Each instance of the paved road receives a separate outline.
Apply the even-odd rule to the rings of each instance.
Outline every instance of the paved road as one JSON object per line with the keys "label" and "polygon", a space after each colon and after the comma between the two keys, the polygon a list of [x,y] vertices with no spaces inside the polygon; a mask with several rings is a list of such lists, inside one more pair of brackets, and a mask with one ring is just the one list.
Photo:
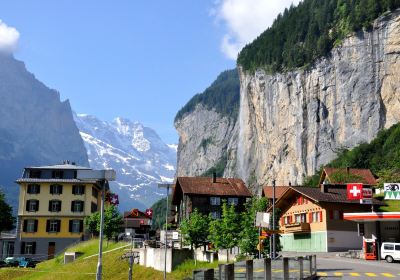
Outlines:
{"label": "paved road", "polygon": [[396,279],[400,279],[400,263],[393,263],[389,264],[384,261],[369,261],[354,259],[350,259],[331,256],[317,256],[317,268],[320,279],[365,279],[387,279],[391,278]]}

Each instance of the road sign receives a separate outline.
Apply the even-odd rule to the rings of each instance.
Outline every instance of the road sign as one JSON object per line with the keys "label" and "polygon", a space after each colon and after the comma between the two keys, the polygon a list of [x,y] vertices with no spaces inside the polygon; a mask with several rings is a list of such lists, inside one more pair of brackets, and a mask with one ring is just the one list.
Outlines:
{"label": "road sign", "polygon": [[384,199],[387,200],[400,200],[400,183],[385,183],[384,186]]}
{"label": "road sign", "polygon": [[256,213],[256,217],[255,226],[258,227],[263,227],[267,228],[269,227],[270,215],[269,213],[262,212],[258,212]]}
{"label": "road sign", "polygon": [[264,231],[268,234],[274,234],[285,233],[281,230],[266,230]]}
{"label": "road sign", "polygon": [[363,184],[357,183],[353,183],[355,184],[347,184],[347,199],[350,200],[358,200],[362,199]]}

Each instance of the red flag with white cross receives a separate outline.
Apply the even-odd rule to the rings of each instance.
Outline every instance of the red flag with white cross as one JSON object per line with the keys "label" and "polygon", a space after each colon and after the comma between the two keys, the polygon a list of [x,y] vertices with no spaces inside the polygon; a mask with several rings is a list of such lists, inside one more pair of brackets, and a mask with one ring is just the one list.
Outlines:
{"label": "red flag with white cross", "polygon": [[347,184],[347,199],[350,200],[358,200],[362,199],[363,188],[363,184],[359,183],[355,183],[353,184]]}
{"label": "red flag with white cross", "polygon": [[146,209],[146,212],[145,213],[147,217],[152,218],[153,210],[151,209]]}

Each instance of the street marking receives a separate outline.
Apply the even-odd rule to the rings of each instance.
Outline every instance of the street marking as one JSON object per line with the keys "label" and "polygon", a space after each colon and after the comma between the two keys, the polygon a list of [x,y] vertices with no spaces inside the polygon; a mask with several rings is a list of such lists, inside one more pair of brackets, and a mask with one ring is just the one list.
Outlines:
{"label": "street marking", "polygon": [[317,276],[328,276],[328,274],[324,272],[317,272]]}
{"label": "street marking", "polygon": [[238,269],[234,271],[236,272],[244,272],[247,270],[245,269],[241,268],[243,269]]}
{"label": "street marking", "polygon": [[334,275],[337,276],[343,276],[343,272],[335,272]]}
{"label": "street marking", "polygon": [[283,272],[283,270],[281,269],[276,269],[272,270],[272,272]]}
{"label": "street marking", "polygon": [[360,274],[355,272],[350,272],[352,273],[348,273],[352,276],[356,276],[356,277],[360,276]]}
{"label": "street marking", "polygon": [[396,277],[392,274],[390,273],[381,273],[383,276],[392,278]]}
{"label": "street marking", "polygon": [[367,276],[372,277],[377,277],[377,274],[373,273],[365,273]]}
{"label": "street marking", "polygon": [[259,272],[263,272],[265,270],[263,269],[260,269],[253,271],[258,273]]}

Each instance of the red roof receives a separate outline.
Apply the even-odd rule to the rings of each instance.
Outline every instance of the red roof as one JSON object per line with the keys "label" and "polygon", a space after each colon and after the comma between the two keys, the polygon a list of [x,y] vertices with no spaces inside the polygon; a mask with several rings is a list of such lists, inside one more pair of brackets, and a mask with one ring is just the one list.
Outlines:
{"label": "red roof", "polygon": [[[276,199],[280,198],[285,191],[289,188],[291,187],[289,186],[276,186],[275,189],[275,197]],[[273,187],[271,186],[264,186],[263,189],[262,196],[266,197],[267,198],[271,198],[272,200],[273,194]]]}
{"label": "red roof", "polygon": [[222,196],[245,197],[251,197],[252,195],[242,180],[237,178],[216,178],[216,183],[213,182],[213,178],[205,177],[178,177],[174,186],[173,197],[173,203],[179,203],[178,201],[177,192],[182,192],[182,194],[191,194],[213,196]]}
{"label": "red roof", "polygon": [[[330,183],[333,184],[337,184],[358,183],[362,183],[368,185],[376,185],[377,183],[375,178],[370,169],[362,169],[348,168],[350,169],[344,168],[337,168],[325,167],[323,170],[328,178]],[[343,181],[343,182],[335,180],[335,174],[338,174],[337,173],[345,175],[348,173],[353,177],[357,177],[357,182],[349,182]]]}

